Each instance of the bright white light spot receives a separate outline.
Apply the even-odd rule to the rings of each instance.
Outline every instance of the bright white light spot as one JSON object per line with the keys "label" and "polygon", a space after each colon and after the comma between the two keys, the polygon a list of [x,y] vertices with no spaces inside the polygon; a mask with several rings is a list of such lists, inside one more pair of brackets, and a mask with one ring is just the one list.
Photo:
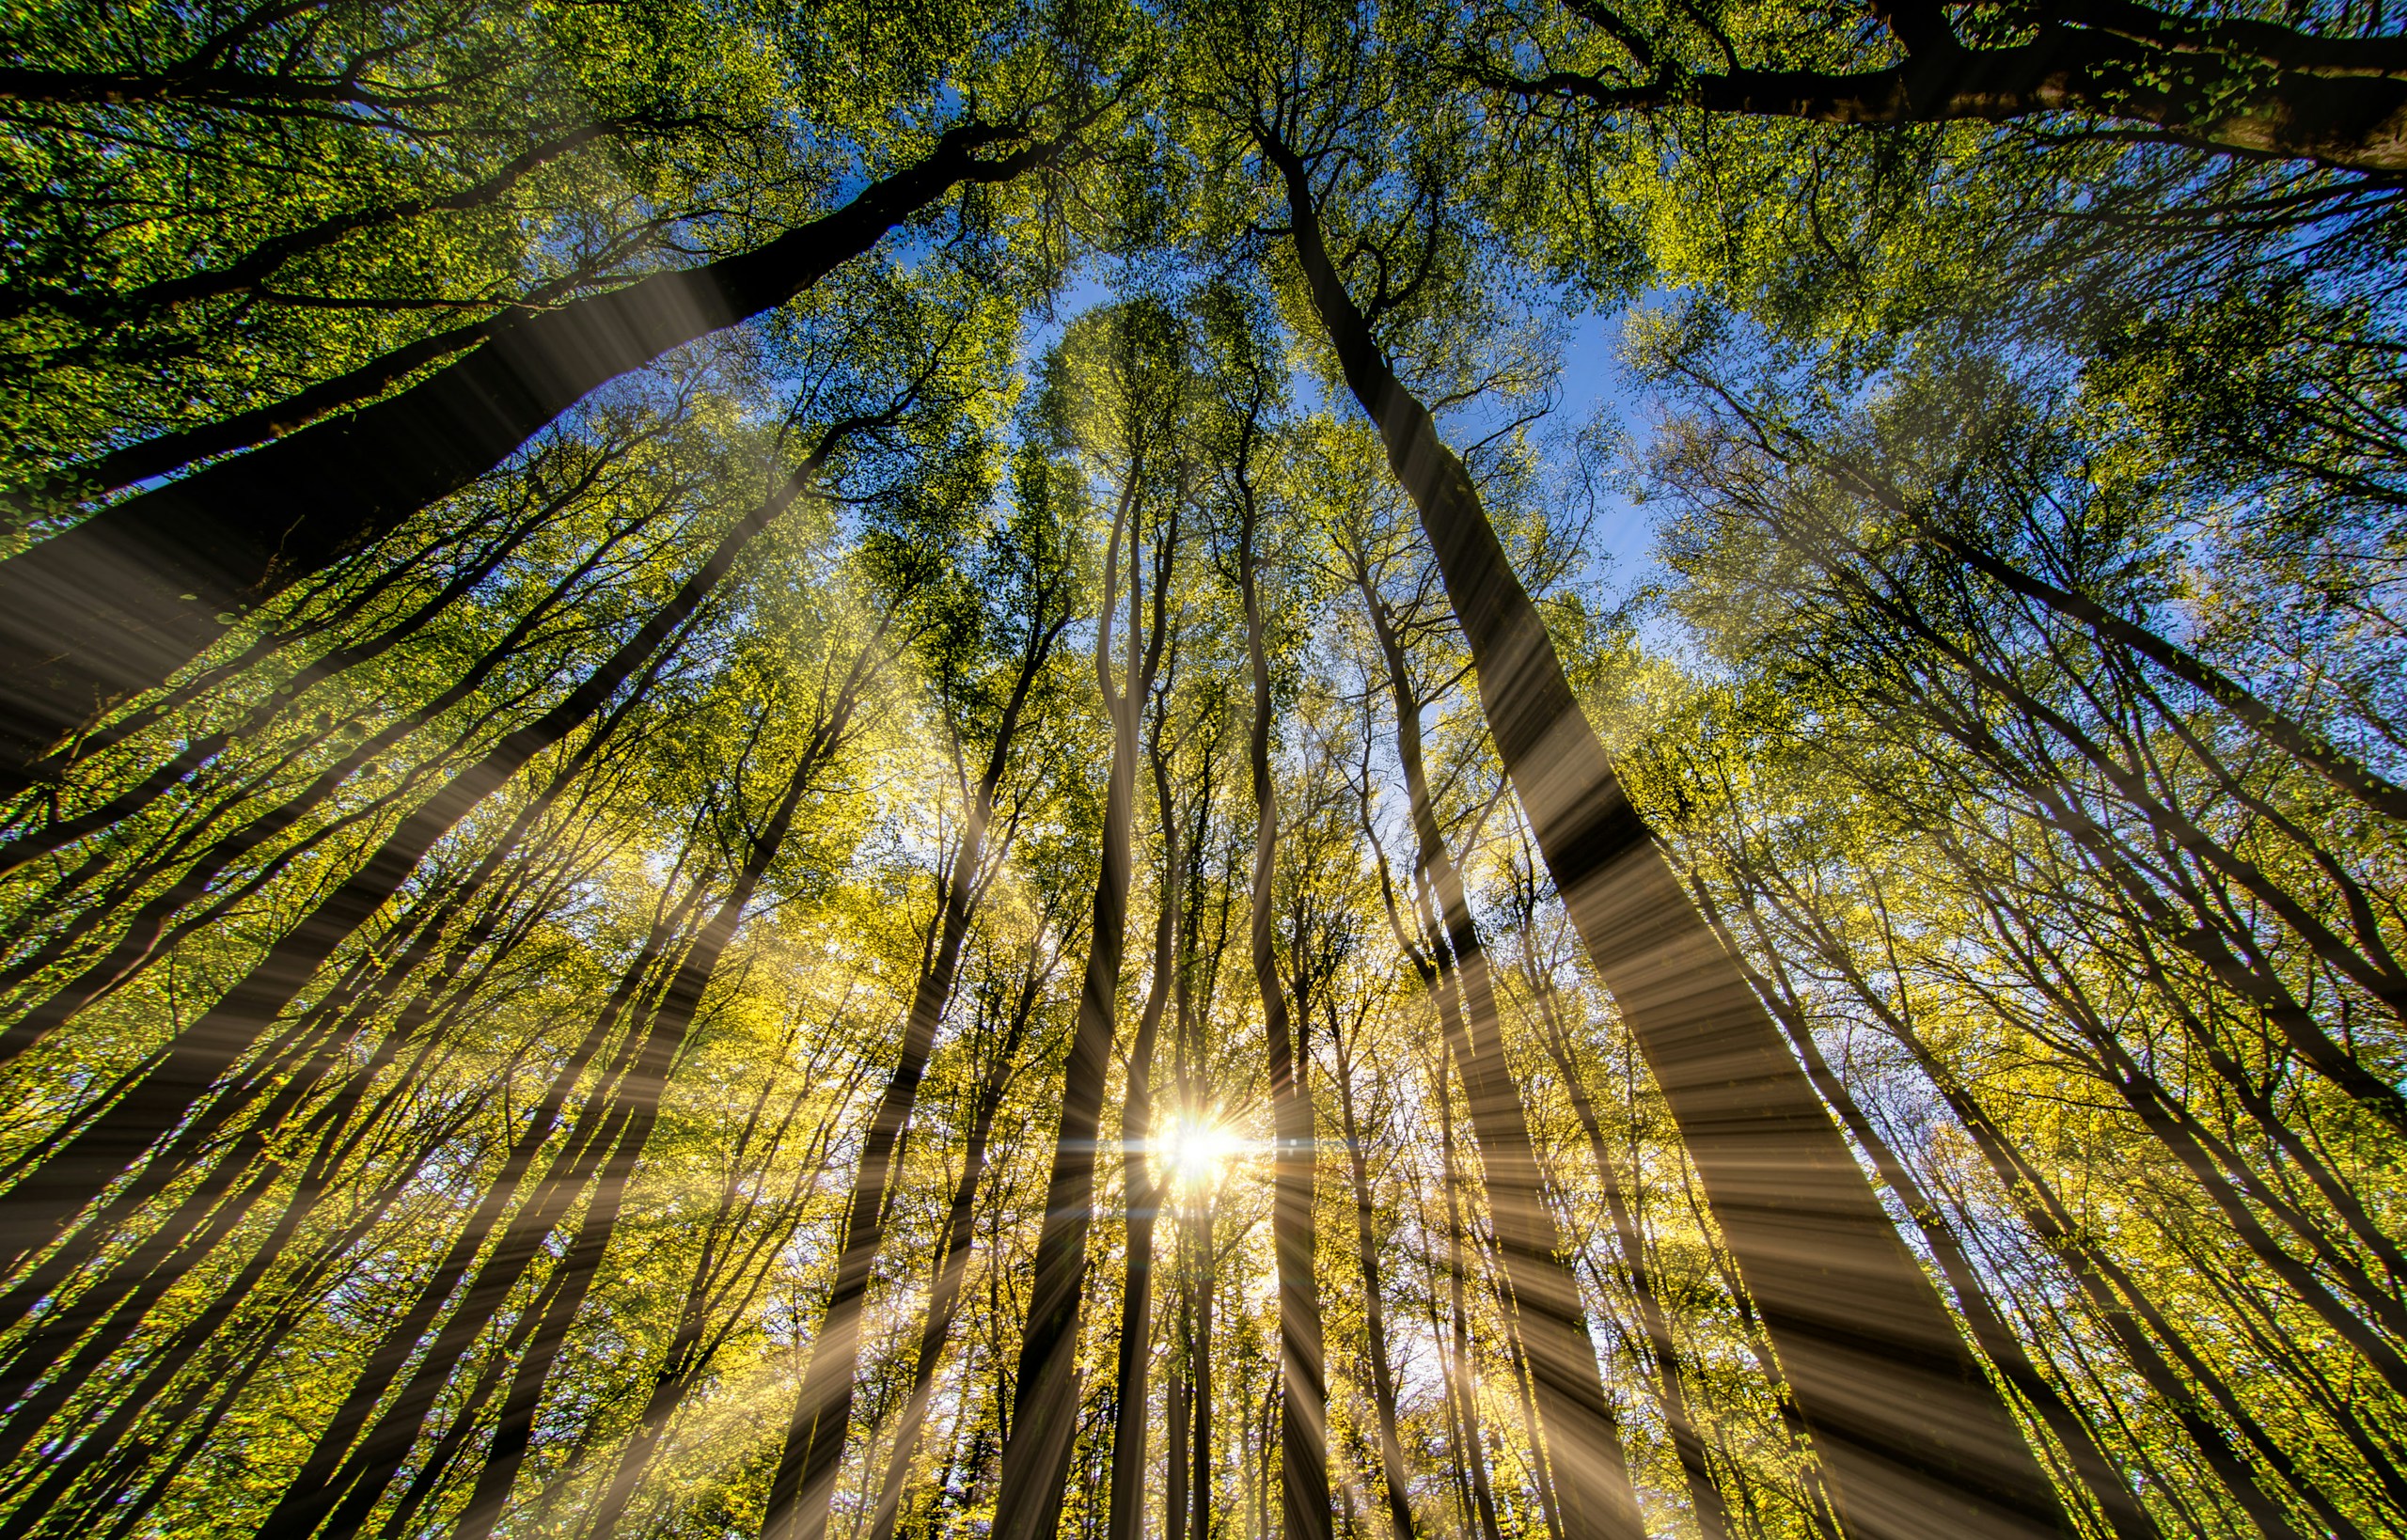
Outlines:
{"label": "bright white light spot", "polygon": [[1153,1145],[1152,1156],[1159,1176],[1178,1191],[1199,1195],[1209,1193],[1249,1150],[1249,1143],[1239,1132],[1214,1117],[1182,1115],[1175,1119]]}

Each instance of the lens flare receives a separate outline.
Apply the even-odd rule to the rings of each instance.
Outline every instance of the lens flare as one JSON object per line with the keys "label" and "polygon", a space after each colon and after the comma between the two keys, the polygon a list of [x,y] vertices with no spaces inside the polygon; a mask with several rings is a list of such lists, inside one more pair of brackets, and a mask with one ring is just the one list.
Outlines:
{"label": "lens flare", "polygon": [[1202,1196],[1217,1187],[1233,1166],[1245,1155],[1251,1145],[1238,1131],[1213,1116],[1180,1115],[1153,1145],[1152,1158],[1160,1178],[1178,1192]]}

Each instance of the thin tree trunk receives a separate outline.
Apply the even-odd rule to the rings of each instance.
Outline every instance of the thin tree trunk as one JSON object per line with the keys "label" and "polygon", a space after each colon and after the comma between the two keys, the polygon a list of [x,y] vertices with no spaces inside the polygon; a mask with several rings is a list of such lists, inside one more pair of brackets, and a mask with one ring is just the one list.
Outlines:
{"label": "thin tree trunk", "polygon": [[1477,1401],[1477,1372],[1469,1332],[1466,1293],[1467,1263],[1461,1208],[1462,1186],[1454,1131],[1453,1101],[1447,1057],[1439,1057],[1436,1069],[1439,1122],[1442,1184],[1446,1196],[1446,1232],[1449,1304],[1449,1345],[1445,1349],[1450,1381],[1460,1410],[1460,1438],[1455,1451],[1470,1481],[1482,1540],[1502,1540],[1487,1458]]}
{"label": "thin tree trunk", "polygon": [[1368,1169],[1364,1137],[1359,1122],[1352,1080],[1353,1058],[1332,1025],[1336,1063],[1335,1083],[1355,1211],[1358,1268],[1363,1292],[1367,1350],[1371,1362],[1373,1400],[1378,1426],[1379,1460],[1392,1540],[1413,1540],[1416,1531],[1405,1472],[1388,1339],[1386,1309],[1375,1218],[1375,1202]]}
{"label": "thin tree trunk", "polygon": [[[2407,979],[2378,926],[2361,929],[2355,946],[2334,931],[2244,853],[2228,848],[2153,793],[2139,774],[2012,677],[1943,633],[1911,607],[1877,593],[1856,574],[1835,564],[1828,569],[1882,615],[1927,643],[1976,685],[1998,696],[2068,746],[2100,774],[2160,837],[2207,870],[2245,888],[2336,974],[2352,981],[2394,1014],[2407,1020]],[[2301,1056],[2363,1106],[2401,1132],[2407,1132],[2407,1095],[2366,1068],[2307,1012],[2282,998],[2287,987],[2231,958],[2223,940],[2202,927],[2194,936],[2185,926],[2174,937],[2245,996],[2259,1002]],[[2106,838],[2084,814],[2067,830],[2111,860]],[[2125,887],[2134,903],[2159,907],[2163,901],[2136,881]],[[2336,870],[2344,888],[2354,885]],[[1994,762],[2012,763],[2001,751]]]}
{"label": "thin tree trunk", "polygon": [[[607,440],[587,457],[577,474],[548,489],[536,508],[514,511],[499,537],[489,541],[399,619],[366,636],[338,645],[296,671],[244,714],[237,727],[193,740],[142,781],[79,813],[24,832],[0,852],[0,874],[5,874],[140,811],[169,785],[197,774],[230,744],[246,741],[291,706],[304,692],[373,662],[418,633],[481,586],[537,532],[552,525],[565,510],[590,495],[605,471],[655,434],[648,432]],[[72,744],[76,761],[185,707],[210,684],[254,666],[307,636],[343,627],[421,563],[412,557],[357,585],[327,615],[314,616],[262,635],[240,655],[110,723],[103,732]],[[62,775],[68,764],[44,762],[41,770]],[[0,1052],[14,1057],[9,1039],[0,1039]]]}
{"label": "thin tree trunk", "polygon": [[1161,1533],[1165,1540],[1185,1540],[1190,1503],[1190,1443],[1192,1405],[1188,1377],[1193,1341],[1192,1307],[1187,1271],[1188,1262],[1182,1229],[1172,1230],[1173,1274],[1176,1284],[1173,1339],[1167,1371],[1164,1396],[1165,1456],[1166,1471]]}
{"label": "thin tree trunk", "polygon": [[1440,828],[1424,762],[1420,698],[1409,677],[1409,661],[1384,603],[1365,579],[1360,587],[1385,665],[1396,720],[1396,744],[1416,838],[1416,872],[1438,901],[1438,920],[1424,923],[1429,962],[1440,974],[1439,1015],[1463,1081],[1511,1299],[1505,1312],[1518,1352],[1526,1354],[1537,1401],[1531,1428],[1534,1466],[1550,1516],[1557,1506],[1549,1470],[1561,1472],[1562,1522],[1574,1540],[1635,1540],[1643,1530],[1617,1422],[1604,1396],[1602,1375],[1573,1273],[1545,1196],[1519,1087],[1505,1056],[1492,975],[1458,872]]}
{"label": "thin tree trunk", "polygon": [[1252,698],[1249,752],[1256,821],[1251,913],[1251,962],[1264,1015],[1276,1141],[1273,1157],[1273,1224],[1279,1295],[1282,1379],[1281,1451],[1282,1532],[1285,1540],[1329,1540],[1330,1503],[1327,1464],[1326,1366],[1320,1294],[1314,1267],[1315,1129],[1302,1045],[1296,1037],[1274,951],[1272,909],[1279,814],[1270,757],[1273,703],[1256,568],[1254,500],[1247,489],[1237,552],[1238,581],[1245,617]]}
{"label": "thin tree trunk", "polygon": [[[1176,959],[1177,880],[1180,874],[1179,828],[1163,743],[1169,702],[1157,702],[1148,745],[1163,844],[1151,980],[1127,1062],[1122,1125],[1123,1189],[1127,1209],[1107,1540],[1141,1540],[1143,1487],[1148,1462],[1149,1389],[1153,1315],[1154,1234],[1162,1190],[1151,1158],[1153,1083],[1152,1064],[1158,1029],[1171,996]],[[1166,589],[1156,589],[1156,630],[1165,627]]]}
{"label": "thin tree trunk", "polygon": [[914,1366],[913,1379],[884,1476],[871,1527],[871,1540],[893,1540],[912,1459],[916,1452],[942,1352],[956,1319],[970,1256],[977,1198],[986,1165],[994,1121],[1016,1062],[1017,1051],[1050,971],[1040,972],[1033,954],[1002,1041],[997,1045],[977,1092],[971,1128],[965,1147],[963,1169],[953,1189]]}
{"label": "thin tree trunk", "polygon": [[[597,1125],[590,1134],[579,1130],[512,1219],[400,1392],[354,1448],[352,1434],[380,1397],[379,1376],[387,1381],[415,1348],[424,1324],[390,1330],[375,1359],[390,1368],[363,1377],[299,1476],[260,1529],[261,1540],[347,1540],[368,1517],[404,1460],[451,1369],[540,1253],[543,1241],[609,1151],[621,1152],[608,1170],[624,1183],[654,1124],[669,1074],[712,977],[761,879],[781,848],[806,789],[845,738],[878,638],[873,638],[849,669],[842,689],[802,751],[773,814],[751,842],[733,888],[687,949],[643,1029],[630,1033],[631,1051],[588,1105]],[[452,1291],[421,1289],[421,1300],[438,1306]],[[470,1252],[455,1244],[456,1270],[464,1273]],[[599,1249],[578,1265],[598,1265]],[[503,1455],[513,1466],[523,1449]]]}
{"label": "thin tree trunk", "polygon": [[[1141,636],[1141,490],[1142,457],[1131,464],[1107,550],[1105,601],[1099,611],[1093,667],[1113,726],[1112,746],[1088,958],[1063,1076],[1062,1105],[1032,1268],[1030,1301],[1013,1393],[1009,1434],[1002,1452],[993,1523],[995,1540],[1052,1540],[1057,1531],[1082,1401],[1078,1343],[1086,1282],[1086,1247],[1093,1216],[1096,1141],[1116,1021],[1131,866],[1133,795],[1139,717],[1165,636],[1157,625],[1149,644]],[[1110,666],[1124,538],[1129,562],[1125,679],[1115,689]],[[1166,582],[1175,536],[1175,509],[1157,531],[1157,581]]]}
{"label": "thin tree trunk", "polygon": [[1209,1194],[1197,1202],[1190,1225],[1195,1265],[1195,1328],[1192,1375],[1194,1401],[1193,1428],[1194,1470],[1193,1505],[1188,1540],[1213,1540],[1214,1505],[1218,1475],[1215,1423],[1214,1344],[1217,1289],[1217,1261],[1211,1200]]}

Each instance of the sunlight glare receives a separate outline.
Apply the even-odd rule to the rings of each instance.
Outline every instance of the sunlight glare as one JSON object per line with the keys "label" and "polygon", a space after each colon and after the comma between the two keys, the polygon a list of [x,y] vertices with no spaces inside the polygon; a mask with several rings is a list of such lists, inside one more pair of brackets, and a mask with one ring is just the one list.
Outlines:
{"label": "sunlight glare", "polygon": [[1244,1155],[1249,1143],[1237,1130],[1213,1116],[1182,1115],[1174,1119],[1154,1148],[1154,1158],[1159,1176],[1174,1188],[1184,1193],[1208,1194]]}

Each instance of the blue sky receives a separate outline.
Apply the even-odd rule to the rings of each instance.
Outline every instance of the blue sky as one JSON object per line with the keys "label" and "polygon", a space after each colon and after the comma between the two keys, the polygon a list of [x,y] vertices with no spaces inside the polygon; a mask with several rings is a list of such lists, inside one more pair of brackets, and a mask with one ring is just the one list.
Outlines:
{"label": "blue sky", "polygon": [[[1651,410],[1646,397],[1633,385],[1617,358],[1624,316],[1587,314],[1580,318],[1564,349],[1560,415],[1566,424],[1581,424],[1599,412],[1618,422],[1634,443],[1644,443],[1651,430]],[[1661,575],[1654,558],[1650,513],[1619,495],[1606,499],[1589,534],[1592,557],[1611,562],[1608,584],[1619,593]]]}

